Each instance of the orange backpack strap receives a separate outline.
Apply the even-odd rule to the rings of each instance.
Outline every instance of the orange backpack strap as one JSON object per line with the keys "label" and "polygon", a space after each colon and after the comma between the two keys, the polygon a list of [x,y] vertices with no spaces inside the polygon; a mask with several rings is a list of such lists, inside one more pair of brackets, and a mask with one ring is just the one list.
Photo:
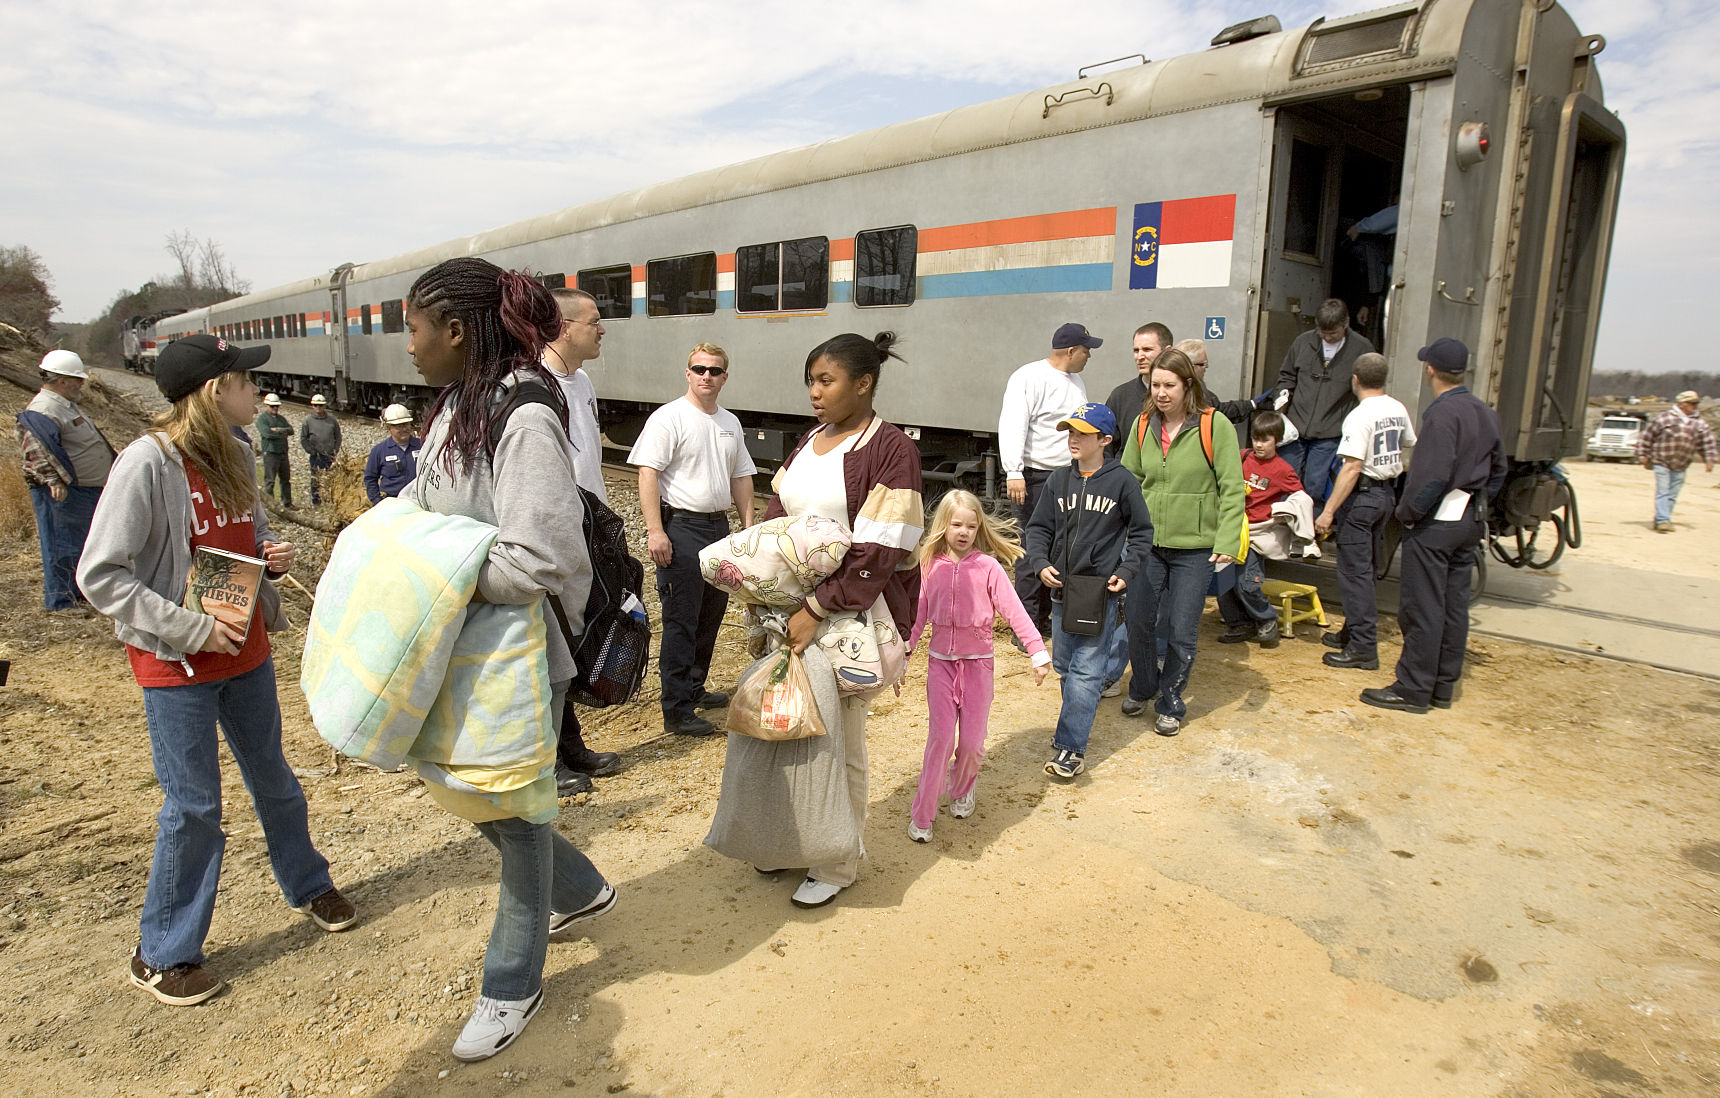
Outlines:
{"label": "orange backpack strap", "polygon": [[1205,457],[1216,478],[1213,435],[1215,410],[1207,409],[1200,412],[1199,427],[1200,439]]}

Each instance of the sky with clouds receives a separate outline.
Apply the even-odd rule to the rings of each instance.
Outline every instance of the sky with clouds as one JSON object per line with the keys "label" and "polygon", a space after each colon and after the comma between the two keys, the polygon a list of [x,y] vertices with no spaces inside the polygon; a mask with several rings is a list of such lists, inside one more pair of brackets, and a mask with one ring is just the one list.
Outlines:
{"label": "sky with clouds", "polygon": [[[646,5],[575,5],[509,0],[455,6],[378,0],[359,6],[310,0],[291,5],[123,0],[0,0],[9,40],[0,86],[10,165],[0,176],[0,244],[27,244],[47,261],[66,321],[97,316],[117,294],[168,270],[165,236],[180,229],[220,241],[237,270],[259,289],[327,271],[338,262],[376,259],[690,172],[1066,80],[1081,66],[1135,50],[1160,58],[1202,49],[1221,26],[1271,11],[1289,28],[1370,6],[1367,0],[1331,6],[1296,0],[1087,0],[1078,10],[1019,0],[880,0],[843,6],[760,0],[744,5],[662,0]],[[1691,320],[1713,310],[1706,297],[1720,272],[1720,213],[1709,194],[1720,173],[1720,6],[1704,0],[1564,0],[1581,28],[1609,40],[1599,64],[1608,102],[1629,128],[1629,153],[1597,368],[1718,368]]]}

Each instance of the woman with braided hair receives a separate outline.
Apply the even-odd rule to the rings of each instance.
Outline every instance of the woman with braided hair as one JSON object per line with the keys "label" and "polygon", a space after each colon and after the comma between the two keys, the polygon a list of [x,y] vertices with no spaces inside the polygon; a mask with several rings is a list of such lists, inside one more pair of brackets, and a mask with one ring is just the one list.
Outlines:
{"label": "woman with braided hair", "polygon": [[[550,293],[530,275],[505,270],[478,258],[458,258],[433,266],[415,282],[405,302],[410,354],[427,384],[441,389],[427,417],[417,478],[400,493],[426,510],[468,517],[498,527],[498,536],[480,572],[473,601],[523,606],[556,596],[572,633],[578,634],[592,576],[561,390],[539,364],[544,348],[560,334],[561,315]],[[502,855],[502,881],[497,914],[486,952],[481,995],[452,1052],[466,1061],[485,1059],[511,1044],[540,1007],[548,937],[613,908],[617,894],[591,862],[551,825],[557,810],[554,775],[556,736],[575,662],[559,627],[547,629],[547,659],[552,689],[550,735],[526,745],[518,763],[497,771],[459,765],[457,776],[421,757],[420,773],[442,807],[472,821]],[[514,390],[523,380],[541,383],[548,403],[513,402]]]}

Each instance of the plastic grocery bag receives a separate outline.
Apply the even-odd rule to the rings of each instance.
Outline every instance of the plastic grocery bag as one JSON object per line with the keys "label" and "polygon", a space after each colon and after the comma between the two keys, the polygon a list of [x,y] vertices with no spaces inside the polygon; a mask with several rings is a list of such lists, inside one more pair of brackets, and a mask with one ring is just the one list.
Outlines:
{"label": "plastic grocery bag", "polygon": [[743,675],[729,707],[725,730],[765,741],[783,741],[828,734],[816,704],[802,658],[789,649],[784,648],[752,664]]}
{"label": "plastic grocery bag", "polygon": [[[843,707],[859,703],[839,700],[828,659],[813,645],[800,657],[826,734],[772,743],[742,735],[728,735],[720,794],[705,844],[722,855],[768,869],[836,864],[863,855],[861,820],[855,819],[850,795]],[[771,654],[759,662],[769,666],[780,654]]]}

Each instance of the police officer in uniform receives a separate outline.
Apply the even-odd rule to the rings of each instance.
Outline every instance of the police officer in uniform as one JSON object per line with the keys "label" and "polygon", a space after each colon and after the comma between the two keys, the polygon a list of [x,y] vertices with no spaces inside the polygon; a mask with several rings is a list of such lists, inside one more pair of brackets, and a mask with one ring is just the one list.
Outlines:
{"label": "police officer in uniform", "polygon": [[1449,709],[1462,670],[1467,634],[1470,589],[1488,501],[1499,490],[1506,474],[1506,461],[1497,414],[1462,385],[1470,355],[1464,343],[1444,337],[1419,351],[1426,381],[1435,395],[1423,412],[1420,432],[1396,514],[1403,527],[1399,617],[1404,643],[1391,686],[1362,690],[1361,701],[1374,707],[1426,714],[1430,705]]}

